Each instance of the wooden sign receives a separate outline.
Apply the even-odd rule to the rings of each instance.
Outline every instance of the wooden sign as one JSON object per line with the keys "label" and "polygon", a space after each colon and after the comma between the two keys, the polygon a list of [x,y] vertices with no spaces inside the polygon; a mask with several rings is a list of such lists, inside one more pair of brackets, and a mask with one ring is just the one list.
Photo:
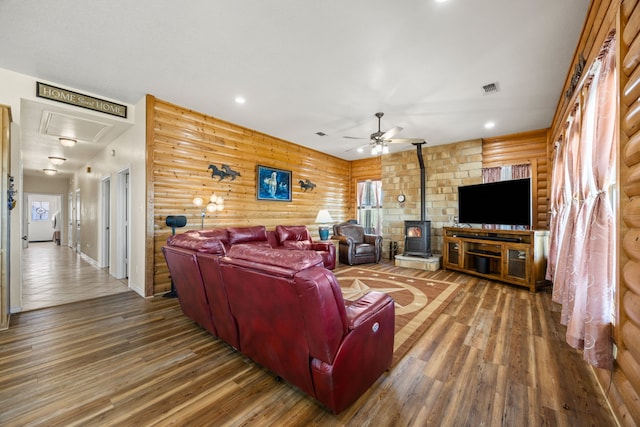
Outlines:
{"label": "wooden sign", "polygon": [[108,114],[124,118],[127,118],[127,108],[126,106],[75,92],[45,84],[37,81],[37,96],[43,98],[59,102]]}

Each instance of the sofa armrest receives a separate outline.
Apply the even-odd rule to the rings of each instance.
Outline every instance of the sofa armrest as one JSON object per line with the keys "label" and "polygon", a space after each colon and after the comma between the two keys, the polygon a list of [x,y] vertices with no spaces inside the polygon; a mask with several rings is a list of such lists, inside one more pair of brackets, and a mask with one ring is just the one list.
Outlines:
{"label": "sofa armrest", "polygon": [[381,309],[392,301],[391,297],[384,293],[375,291],[371,291],[346,306],[346,310],[348,325],[348,329],[352,330],[358,327],[372,317]]}
{"label": "sofa armrest", "polygon": [[334,243],[313,242],[312,242],[310,246],[310,249],[316,251],[331,251],[330,247],[336,247],[332,244]]}
{"label": "sofa armrest", "polygon": [[333,239],[350,246],[353,244],[353,238],[352,238],[349,236],[334,236]]}
{"label": "sofa armrest", "polygon": [[316,358],[312,358],[311,365],[317,399],[337,414],[354,402],[391,366],[394,345],[395,309],[393,299],[385,295],[381,296],[374,294],[369,297],[365,296],[348,314],[349,318],[349,325],[355,326],[344,337],[334,361],[322,361]]}

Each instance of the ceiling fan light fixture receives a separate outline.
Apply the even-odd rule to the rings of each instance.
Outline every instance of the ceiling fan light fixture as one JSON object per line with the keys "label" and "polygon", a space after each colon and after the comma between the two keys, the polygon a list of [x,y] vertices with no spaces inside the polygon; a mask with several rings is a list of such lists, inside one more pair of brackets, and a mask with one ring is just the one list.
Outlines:
{"label": "ceiling fan light fixture", "polygon": [[49,161],[54,165],[58,166],[63,164],[66,160],[66,158],[54,156],[50,156],[49,158],[48,156]]}
{"label": "ceiling fan light fixture", "polygon": [[77,140],[70,138],[60,137],[59,140],[61,144],[65,147],[73,147],[77,142]]}
{"label": "ceiling fan light fixture", "polygon": [[43,172],[47,175],[54,175],[58,172],[57,171],[56,169],[45,168],[47,169],[43,169]]}

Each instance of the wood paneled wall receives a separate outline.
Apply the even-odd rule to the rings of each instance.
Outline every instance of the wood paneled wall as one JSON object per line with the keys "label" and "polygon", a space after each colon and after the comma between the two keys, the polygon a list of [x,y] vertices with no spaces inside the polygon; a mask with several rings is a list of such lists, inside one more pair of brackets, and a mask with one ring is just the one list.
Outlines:
{"label": "wood paneled wall", "polygon": [[482,160],[484,168],[521,164],[531,164],[532,190],[532,209],[533,213],[532,222],[532,229],[549,229],[548,158],[547,150],[549,129],[538,130],[491,138],[482,139]]}
{"label": "wood paneled wall", "polygon": [[[614,337],[618,350],[613,372],[595,368],[596,374],[615,414],[621,425],[636,426],[640,424],[640,145],[640,104],[638,100],[640,92],[640,7],[637,0],[593,0],[572,63],[576,65],[579,55],[585,57],[587,69],[598,54],[604,41],[611,30],[616,30],[618,64],[617,69],[620,85],[619,109],[620,125],[618,153],[619,166],[618,171],[619,205],[617,222],[618,262],[616,269],[618,276],[617,301],[618,313],[614,328]],[[554,117],[549,144],[553,144],[560,133],[574,101],[565,96],[574,69],[572,64]]]}
{"label": "wood paneled wall", "polygon": [[[224,198],[224,211],[205,215],[204,228],[231,226],[264,225],[270,230],[279,224],[305,224],[318,239],[318,227],[314,222],[319,208],[328,209],[336,222],[345,220],[352,215],[348,202],[351,198],[351,166],[349,162],[249,129],[148,96],[147,103],[147,180],[149,223],[147,234],[147,260],[153,267],[153,293],[158,294],[170,290],[168,270],[160,249],[171,234],[171,229],[165,225],[167,215],[186,215],[188,225],[176,232],[201,228],[200,210],[191,203],[196,196],[206,199],[213,193]],[[263,165],[292,171],[292,202],[258,201],[256,197],[256,165]],[[235,180],[212,178],[209,163],[220,167],[223,163],[241,174]],[[315,189],[305,192],[297,181],[307,179],[316,184]]]}

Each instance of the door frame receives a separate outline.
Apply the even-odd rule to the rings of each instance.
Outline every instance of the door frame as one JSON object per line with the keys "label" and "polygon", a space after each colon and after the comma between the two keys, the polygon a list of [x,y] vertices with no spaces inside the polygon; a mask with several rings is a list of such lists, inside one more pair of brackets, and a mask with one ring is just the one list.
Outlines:
{"label": "door frame", "polygon": [[100,217],[101,225],[100,229],[101,233],[102,250],[100,264],[102,268],[106,268],[110,267],[111,235],[110,231],[111,225],[111,181],[110,177],[104,177],[101,182],[101,219]]}

